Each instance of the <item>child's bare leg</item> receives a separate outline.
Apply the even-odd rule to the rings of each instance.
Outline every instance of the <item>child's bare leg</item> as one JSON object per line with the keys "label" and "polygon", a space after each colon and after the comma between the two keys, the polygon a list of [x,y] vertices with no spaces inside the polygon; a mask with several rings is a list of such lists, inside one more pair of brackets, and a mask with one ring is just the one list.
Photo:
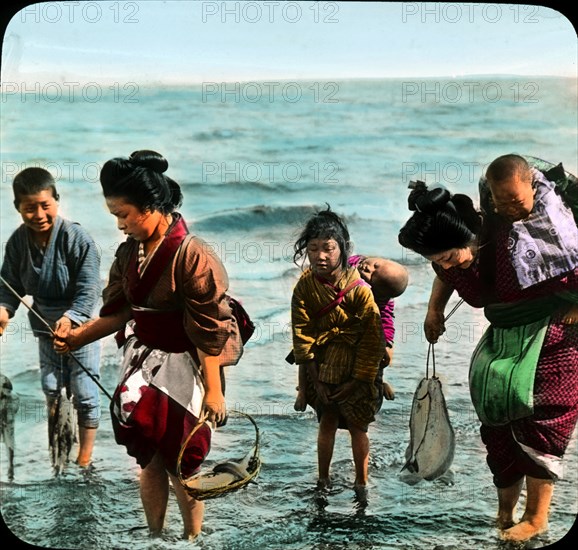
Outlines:
{"label": "child's bare leg", "polygon": [[325,486],[329,486],[330,482],[330,477],[329,473],[334,447],[335,437],[339,422],[337,410],[332,407],[326,407],[323,413],[319,424],[318,441],[318,462],[319,484]]}
{"label": "child's bare leg", "polygon": [[355,477],[354,488],[356,500],[359,504],[366,505],[368,500],[367,482],[368,480],[369,444],[369,439],[366,431],[354,426],[349,426],[349,430],[351,435],[351,440],[352,450],[355,468]]}
{"label": "child's bare leg", "polygon": [[578,324],[578,304],[574,304],[576,305],[572,305],[568,312],[567,311],[563,318],[562,322],[566,324]]}
{"label": "child's bare leg", "polygon": [[306,369],[306,365],[299,365],[298,372],[298,379],[297,396],[294,405],[294,409],[297,411],[305,411],[307,406],[305,391],[307,380]]}
{"label": "child's bare leg", "polygon": [[368,480],[369,444],[369,440],[367,432],[356,426],[349,426],[349,430],[351,437],[352,450],[355,468],[355,486],[365,486]]}

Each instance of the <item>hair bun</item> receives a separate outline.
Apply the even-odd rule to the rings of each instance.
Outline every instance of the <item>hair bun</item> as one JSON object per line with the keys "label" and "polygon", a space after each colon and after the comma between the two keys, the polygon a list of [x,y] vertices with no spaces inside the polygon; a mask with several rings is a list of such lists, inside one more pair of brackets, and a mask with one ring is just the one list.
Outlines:
{"label": "hair bun", "polygon": [[168,161],[160,154],[151,150],[140,150],[132,153],[129,158],[135,167],[141,167],[149,169],[159,174],[163,174],[168,168]]}
{"label": "hair bun", "polygon": [[408,207],[410,211],[414,211],[418,210],[418,203],[422,196],[426,195],[428,191],[426,186],[424,182],[420,181],[410,182],[410,186],[409,186],[412,190],[408,198]]}
{"label": "hair bun", "polygon": [[411,211],[417,211],[425,213],[434,213],[439,210],[443,210],[447,206],[453,206],[450,201],[452,197],[450,192],[443,187],[435,187],[429,190],[426,185],[421,182],[417,182],[420,183],[414,187],[408,198],[408,206]]}

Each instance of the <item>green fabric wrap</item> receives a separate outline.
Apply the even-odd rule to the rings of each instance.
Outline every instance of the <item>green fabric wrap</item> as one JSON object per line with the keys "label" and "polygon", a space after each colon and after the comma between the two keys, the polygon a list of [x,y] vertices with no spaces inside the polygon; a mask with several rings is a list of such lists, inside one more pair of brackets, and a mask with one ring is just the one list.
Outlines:
{"label": "green fabric wrap", "polygon": [[505,328],[509,328],[535,322],[553,314],[556,311],[569,306],[572,298],[573,292],[567,291],[563,293],[559,293],[535,299],[522,301],[514,303],[508,303],[492,304],[485,307],[484,312],[486,318],[494,327]]}
{"label": "green fabric wrap", "polygon": [[529,416],[533,413],[533,393],[535,373],[541,350],[550,320],[549,316],[523,325],[506,328],[491,326],[485,332],[473,353],[470,365],[469,382],[471,398],[478,417],[483,424],[493,426],[503,425],[515,420]]}

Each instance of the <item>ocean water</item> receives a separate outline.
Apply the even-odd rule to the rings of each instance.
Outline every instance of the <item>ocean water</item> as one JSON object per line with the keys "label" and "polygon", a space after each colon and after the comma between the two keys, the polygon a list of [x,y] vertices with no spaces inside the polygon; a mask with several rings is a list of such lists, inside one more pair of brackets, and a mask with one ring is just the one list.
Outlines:
{"label": "ocean water", "polygon": [[[487,324],[481,312],[463,304],[448,323],[448,331],[436,346],[436,373],[441,378],[456,437],[456,455],[449,475],[441,480],[412,484],[400,474],[409,437],[408,420],[414,390],[425,373],[427,346],[421,330],[433,274],[429,264],[397,245],[397,231],[409,216],[406,203],[408,181],[443,182],[453,191],[477,195],[477,183],[485,165],[498,155],[513,151],[539,157],[577,172],[576,82],[569,79],[514,77],[458,80],[413,79],[269,83],[256,82],[194,87],[102,87],[97,101],[92,88],[72,96],[58,93],[54,87],[41,93],[2,97],[0,240],[3,244],[19,223],[10,188],[13,175],[27,166],[43,166],[57,175],[63,216],[81,222],[100,247],[103,284],[121,236],[105,207],[98,181],[98,169],[107,159],[145,148],[160,151],[170,162],[169,174],[181,184],[185,199],[181,210],[192,231],[203,237],[218,253],[230,274],[231,293],[241,299],[258,327],[239,365],[228,369],[227,407],[252,414],[261,430],[263,467],[257,481],[239,492],[207,502],[203,533],[193,545],[180,541],[181,522],[175,499],[171,496],[164,539],[150,543],[138,493],[138,466],[113,440],[106,395],[102,395],[103,416],[94,456],[95,472],[84,477],[72,465],[60,479],[53,479],[49,465],[46,422],[35,347],[23,306],[0,341],[1,372],[9,376],[22,403],[16,422],[16,473],[14,483],[7,483],[5,447],[1,448],[1,513],[4,521],[17,538],[35,546],[68,549],[152,548],[303,549],[355,548],[454,549],[501,547],[493,523],[497,503],[467,386],[468,359]],[[334,488],[324,504],[315,497],[317,423],[312,412],[298,413],[293,410],[296,371],[283,360],[290,348],[289,301],[300,269],[292,263],[292,245],[308,214],[326,204],[345,216],[357,253],[387,256],[408,266],[411,285],[396,301],[396,338],[393,364],[385,373],[396,392],[395,400],[385,402],[369,432],[371,444],[369,505],[360,509],[353,500],[353,466],[347,433],[338,433],[333,462]],[[575,437],[567,452],[564,478],[556,486],[548,532],[527,546],[539,549],[563,538],[575,522],[578,511],[578,451]],[[241,457],[254,436],[250,424],[233,418],[215,437],[207,468],[217,459]],[[112,393],[117,378],[119,357],[112,338],[103,339],[102,384]]]}

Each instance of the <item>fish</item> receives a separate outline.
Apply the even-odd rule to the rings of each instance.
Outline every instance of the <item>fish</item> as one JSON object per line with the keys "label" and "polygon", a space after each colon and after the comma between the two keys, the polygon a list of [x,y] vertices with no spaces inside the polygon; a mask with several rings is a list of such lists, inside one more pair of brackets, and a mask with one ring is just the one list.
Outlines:
{"label": "fish", "polygon": [[63,385],[58,396],[52,402],[49,406],[48,424],[49,446],[51,462],[55,476],[58,476],[62,474],[70,460],[70,454],[75,443],[77,443],[77,423],[76,412],[72,403],[68,395],[67,389]]}
{"label": "fish", "polygon": [[12,383],[7,376],[0,374],[0,440],[4,441],[7,449],[8,459],[8,481],[12,482],[14,478],[15,469],[14,466],[15,438],[15,424],[16,414],[19,408],[19,396],[14,392]]}
{"label": "fish", "polygon": [[431,481],[443,476],[449,469],[453,461],[455,449],[455,433],[451,424],[440,380],[436,376],[429,378],[423,378],[418,385],[413,398],[409,424],[410,430],[410,441],[405,454],[406,462],[402,469],[412,473],[422,479]]}
{"label": "fish", "polygon": [[260,470],[261,464],[258,445],[254,445],[246,455],[241,459],[237,461],[227,461],[216,464],[210,472],[193,475],[182,482],[188,492],[198,500],[203,500],[209,498],[213,498],[239,488],[254,480]]}

